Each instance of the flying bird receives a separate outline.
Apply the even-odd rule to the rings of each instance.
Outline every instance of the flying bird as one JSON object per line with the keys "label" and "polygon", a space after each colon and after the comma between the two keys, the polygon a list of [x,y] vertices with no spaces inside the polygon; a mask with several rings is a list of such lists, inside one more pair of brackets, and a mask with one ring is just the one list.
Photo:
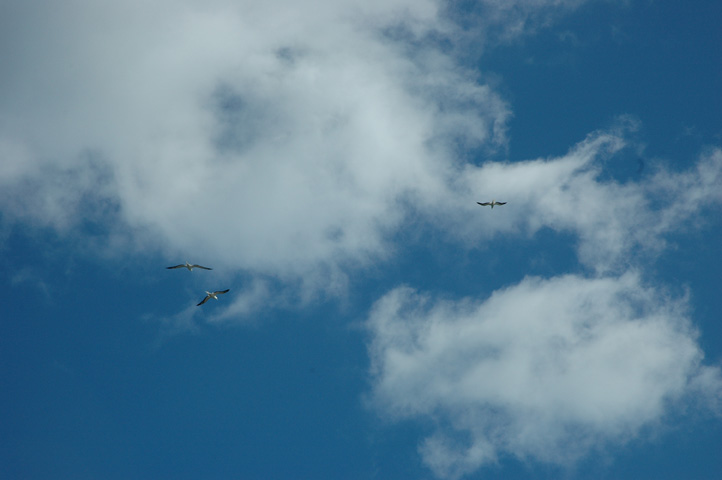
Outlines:
{"label": "flying bird", "polygon": [[227,290],[211,292],[206,291],[206,296],[201,302],[196,305],[198,306],[202,305],[206,302],[211,298],[218,300],[217,295],[228,293],[229,289],[225,289]]}
{"label": "flying bird", "polygon": [[187,268],[190,272],[194,269],[192,268],[198,268],[206,270],[212,270],[212,268],[207,267],[195,264],[189,264],[186,260],[185,264],[181,264],[174,266],[167,267],[167,269]]}
{"label": "flying bird", "polygon": [[476,203],[482,206],[491,206],[492,210],[493,209],[495,205],[504,205],[508,202],[497,202],[494,200],[490,201],[492,202],[483,202],[485,203],[477,202]]}

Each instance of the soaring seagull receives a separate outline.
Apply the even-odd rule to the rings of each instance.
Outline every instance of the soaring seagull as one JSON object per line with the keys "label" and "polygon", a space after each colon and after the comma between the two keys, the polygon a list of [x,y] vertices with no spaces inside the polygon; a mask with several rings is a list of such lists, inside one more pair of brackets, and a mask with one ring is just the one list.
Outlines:
{"label": "soaring seagull", "polygon": [[477,202],[476,203],[482,206],[491,206],[492,210],[493,209],[495,205],[504,205],[508,202],[497,202],[494,200],[490,201],[492,202],[483,202],[485,203]]}
{"label": "soaring seagull", "polygon": [[189,264],[186,260],[185,264],[181,264],[174,266],[167,267],[167,269],[187,268],[190,272],[194,269],[192,268],[198,268],[206,270],[212,270],[212,268],[194,264]]}
{"label": "soaring seagull", "polygon": [[202,305],[211,298],[218,300],[217,295],[228,293],[229,289],[225,289],[227,290],[211,292],[206,291],[206,297],[199,303],[196,305],[198,306]]}

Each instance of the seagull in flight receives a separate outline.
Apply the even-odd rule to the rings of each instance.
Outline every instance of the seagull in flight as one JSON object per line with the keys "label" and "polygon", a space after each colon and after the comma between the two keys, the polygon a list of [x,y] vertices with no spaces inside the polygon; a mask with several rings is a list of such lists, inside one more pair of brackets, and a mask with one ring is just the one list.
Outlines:
{"label": "seagull in flight", "polygon": [[206,291],[206,296],[201,302],[196,305],[198,306],[202,305],[206,302],[211,298],[218,300],[217,295],[228,293],[229,289],[225,289],[227,290],[211,292]]}
{"label": "seagull in flight", "polygon": [[477,202],[476,203],[482,206],[491,206],[492,210],[493,209],[495,205],[504,205],[508,202],[497,202],[494,200],[490,201],[492,202],[483,202],[485,203]]}
{"label": "seagull in flight", "polygon": [[192,268],[198,268],[206,270],[212,270],[212,268],[207,267],[195,264],[189,264],[186,260],[185,264],[181,264],[174,266],[167,267],[167,269],[187,268],[190,272],[194,269]]}

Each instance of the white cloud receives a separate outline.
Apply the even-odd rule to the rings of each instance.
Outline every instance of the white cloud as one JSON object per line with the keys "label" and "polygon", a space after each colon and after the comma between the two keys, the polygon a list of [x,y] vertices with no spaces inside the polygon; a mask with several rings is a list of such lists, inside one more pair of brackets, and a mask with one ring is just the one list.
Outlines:
{"label": "white cloud", "polygon": [[[77,0],[60,6],[9,2],[0,20],[0,54],[5,62],[0,74],[0,204],[4,222],[20,221],[53,228],[85,248],[88,244],[122,256],[131,251],[162,251],[171,258],[199,251],[211,262],[298,287],[292,296],[306,300],[322,293],[344,292],[350,272],[393,254],[392,234],[412,223],[430,225],[469,247],[509,233],[531,235],[545,227],[578,235],[581,262],[603,273],[625,264],[637,247],[660,245],[664,232],[690,218],[703,204],[719,200],[720,154],[716,151],[703,159],[697,172],[659,175],[643,185],[599,181],[602,160],[625,146],[624,131],[596,132],[561,158],[514,163],[464,164],[458,155],[471,145],[493,149],[504,146],[509,109],[497,93],[430,40],[435,34],[454,39],[458,29],[434,1],[354,2],[267,2],[243,1],[126,3],[109,5]],[[536,12],[567,11],[579,2],[532,1],[508,3],[483,2],[488,22],[513,32],[516,17],[526,20]],[[480,213],[474,201],[503,196],[510,202],[503,215],[489,215],[485,222],[469,222]],[[260,308],[263,289],[250,288],[227,313],[250,314],[250,307]],[[656,210],[645,208],[656,194],[687,200]],[[89,222],[100,226],[102,241],[88,240],[82,227]],[[410,32],[416,44],[390,34],[394,28]]]}
{"label": "white cloud", "polygon": [[385,235],[399,225],[405,216],[404,199],[444,191],[452,146],[458,141],[490,145],[502,145],[508,109],[498,95],[433,47],[412,54],[383,34],[385,27],[401,24],[417,32],[444,31],[450,27],[438,14],[436,2],[234,2],[230,1],[108,5],[79,1],[58,7],[50,1],[44,9],[14,1],[3,21],[2,57],[6,60],[0,79],[0,149],[7,158],[0,172],[4,218],[51,226],[68,234],[87,218],[87,205],[101,204],[96,214],[122,239],[137,237],[139,249],[160,248],[167,252],[200,251],[240,269],[323,284],[323,279],[310,280],[319,268],[338,278],[343,265],[363,264],[388,253]]}
{"label": "white cloud", "polygon": [[[0,53],[5,61],[0,76],[0,152],[4,159],[0,172],[4,218],[51,226],[67,233],[87,215],[88,203],[101,203],[95,212],[126,239],[142,233],[141,248],[156,245],[167,251],[207,250],[238,268],[296,277],[320,266],[333,270],[346,263],[363,263],[386,253],[385,232],[398,226],[406,214],[403,199],[435,195],[446,190],[458,141],[495,147],[503,144],[508,108],[495,92],[427,40],[434,35],[454,38],[458,29],[437,1],[320,1],[312,2],[198,1],[108,4],[78,0],[62,4],[6,2],[0,25]],[[567,9],[567,2],[516,2],[513,11],[531,12],[541,8]],[[391,28],[413,33],[416,47],[387,35]],[[487,1],[490,11],[509,12],[509,6]]]}
{"label": "white cloud", "polygon": [[[546,279],[526,278],[516,285],[494,292],[488,300],[439,300],[405,287],[393,290],[377,302],[369,319],[373,406],[392,419],[431,419],[436,428],[418,447],[425,463],[440,477],[457,478],[496,461],[500,454],[564,465],[608,444],[621,444],[664,419],[666,414],[683,403],[695,402],[718,414],[722,403],[722,379],[719,368],[704,366],[685,298],[670,298],[664,291],[643,285],[641,269],[647,257],[663,253],[667,234],[699,222],[705,208],[719,208],[722,179],[722,151],[714,148],[704,153],[690,171],[674,172],[663,169],[640,182],[605,180],[602,175],[605,162],[628,147],[624,128],[594,133],[561,157],[508,164],[496,163],[465,167],[448,192],[422,208],[449,237],[473,247],[522,235],[532,236],[544,227],[576,236],[578,260],[589,268],[590,275],[569,275]],[[500,212],[482,211],[484,222],[468,221],[481,213],[468,199],[482,191],[483,198],[509,201]]]}
{"label": "white cloud", "polygon": [[373,378],[373,405],[392,418],[433,418],[438,429],[419,446],[425,463],[440,477],[455,478],[496,460],[501,453],[566,465],[595,448],[625,441],[637,435],[641,428],[658,422],[672,406],[694,394],[719,403],[722,381],[719,369],[701,365],[703,355],[696,342],[696,333],[687,316],[685,299],[674,299],[657,290],[644,286],[637,274],[627,273],[619,277],[588,278],[572,275],[549,279],[526,278],[517,285],[495,292],[486,300],[444,301],[403,288],[393,290],[377,302],[367,324],[373,337],[370,344]]}
{"label": "white cloud", "polygon": [[[652,255],[662,250],[665,244],[664,235],[699,219],[699,213],[705,208],[719,205],[722,200],[722,149],[712,149],[702,155],[690,171],[674,173],[661,168],[657,174],[637,182],[621,182],[603,178],[605,162],[621,150],[636,146],[628,144],[624,127],[591,134],[562,157],[511,163],[487,163],[479,167],[467,165],[456,179],[449,180],[448,198],[432,197],[432,204],[425,206],[436,224],[443,226],[451,238],[460,239],[469,246],[483,244],[489,239],[513,234],[531,236],[545,227],[561,233],[570,233],[576,236],[579,260],[585,265],[599,272],[620,271],[637,262],[639,255]],[[494,199],[509,202],[502,215],[484,214],[484,222],[468,221],[480,214],[473,200],[486,201]]]}
{"label": "white cloud", "polygon": [[[278,291],[295,290],[286,297],[308,299],[320,291],[343,292],[350,272],[393,254],[392,234],[414,223],[442,232],[468,249],[508,235],[532,236],[544,227],[576,236],[580,261],[598,277],[568,276],[544,280],[528,278],[484,301],[441,302],[398,288],[378,302],[370,320],[377,406],[393,417],[440,418],[447,423],[420,446],[424,459],[439,475],[453,477],[493,461],[500,451],[552,462],[565,462],[604,442],[628,439],[693,390],[719,409],[720,370],[703,367],[683,299],[673,300],[644,285],[628,266],[637,264],[637,252],[662,251],[665,233],[698,219],[700,209],[722,201],[722,151],[710,149],[690,172],[661,172],[638,183],[602,180],[604,160],[627,146],[625,129],[595,132],[561,157],[514,163],[467,164],[460,158],[469,146],[490,150],[503,148],[510,109],[498,93],[436,44],[438,37],[458,41],[463,31],[446,5],[432,0],[340,1],[198,0],[112,3],[76,0],[61,3],[5,1],[0,20],[0,205],[3,223],[18,221],[52,228],[86,247],[82,223],[93,222],[109,232],[102,243],[122,256],[130,251],[161,250],[171,257],[197,251],[212,264],[248,272],[249,285],[212,311],[192,305],[164,321],[171,330],[193,329],[201,316],[212,323],[250,316],[269,302],[284,306]],[[508,40],[547,23],[554,14],[576,8],[582,0],[484,0],[475,19],[490,38]],[[473,202],[493,199],[509,201],[502,214],[487,215]]]}
{"label": "white cloud", "polygon": [[[644,204],[657,191],[680,198],[679,177],[659,175],[650,185],[620,185],[599,181],[600,160],[625,146],[624,132],[596,132],[561,158],[506,164],[469,165],[459,158],[467,146],[503,147],[510,110],[499,95],[430,41],[418,41],[434,34],[454,38],[457,27],[431,2],[316,2],[313,8],[297,2],[189,1],[107,5],[80,1],[42,7],[12,1],[2,17],[0,51],[5,61],[0,77],[0,204],[5,222],[20,221],[54,228],[85,246],[84,222],[100,225],[104,241],[91,241],[123,256],[129,251],[162,251],[171,257],[199,251],[211,262],[300,285],[302,298],[343,291],[349,271],[393,254],[392,234],[414,222],[434,225],[470,247],[502,233],[532,234],[544,227],[578,234],[582,262],[601,271],[613,269],[638,245],[660,242],[660,235],[719,194],[713,187],[719,180],[719,153],[714,153],[699,165],[711,171],[683,174],[693,198],[683,207],[675,205],[658,212],[629,206]],[[573,8],[578,2],[516,2],[513,9],[487,1],[485,9],[498,9],[497,25],[507,25],[507,15]],[[467,221],[480,213],[474,200],[503,195],[510,202],[504,213],[482,223]],[[395,28],[410,30],[418,42],[413,45],[388,33]],[[630,236],[632,225],[645,226]]]}

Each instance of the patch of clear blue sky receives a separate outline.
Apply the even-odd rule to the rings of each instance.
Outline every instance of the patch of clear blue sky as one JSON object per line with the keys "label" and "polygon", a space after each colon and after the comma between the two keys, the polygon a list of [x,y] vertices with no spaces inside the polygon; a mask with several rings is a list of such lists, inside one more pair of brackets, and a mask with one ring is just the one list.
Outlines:
{"label": "patch of clear blue sky", "polygon": [[712,0],[685,2],[663,0],[651,2],[630,2],[626,7],[598,1],[587,5],[536,35],[488,51],[481,59],[480,70],[500,76],[501,87],[512,105],[510,157],[516,160],[563,154],[571,144],[594,130],[611,124],[619,114],[632,114],[642,122],[642,135],[648,140],[646,157],[689,158],[699,152],[700,144],[719,144],[722,137],[722,54],[719,29],[722,12],[722,3]]}
{"label": "patch of clear blue sky", "polygon": [[[115,265],[70,254],[59,261],[46,257],[38,247],[54,243],[45,237],[37,244],[26,238],[15,238],[9,244],[18,260],[3,260],[2,291],[20,291],[19,301],[8,302],[2,327],[0,358],[3,387],[0,403],[3,412],[2,437],[9,441],[0,457],[5,478],[227,478],[370,478],[373,437],[373,415],[363,408],[360,395],[366,380],[365,347],[329,306],[289,317],[279,312],[256,328],[201,326],[199,333],[175,335],[158,345],[158,323],[142,319],[145,312],[173,312],[197,298],[162,277],[192,279],[195,272],[164,270],[163,259],[150,258],[154,265],[144,266],[138,258],[137,268],[112,272]],[[10,283],[11,271],[26,265],[50,270],[43,274],[52,285],[50,297],[44,299],[31,282],[20,287]],[[151,281],[139,286],[138,277],[151,276]]]}

